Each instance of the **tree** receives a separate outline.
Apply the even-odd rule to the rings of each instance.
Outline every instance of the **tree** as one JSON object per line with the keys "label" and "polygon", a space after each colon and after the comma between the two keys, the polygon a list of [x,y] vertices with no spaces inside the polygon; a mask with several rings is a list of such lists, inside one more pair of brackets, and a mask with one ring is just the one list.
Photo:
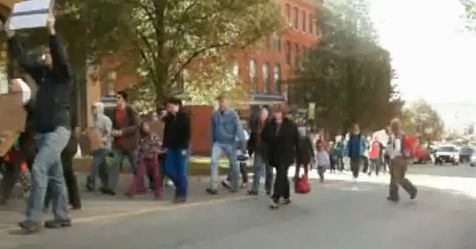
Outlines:
{"label": "tree", "polygon": [[391,65],[390,54],[379,45],[376,33],[369,15],[369,4],[363,0],[345,0],[338,4],[325,4],[321,10],[319,24],[322,32],[321,41],[308,52],[302,68],[297,70],[297,79],[292,82],[294,95],[293,100],[296,104],[304,106],[309,102],[315,102],[318,110],[319,120],[324,120],[320,124],[327,128],[338,127],[344,127],[340,132],[345,132],[354,122],[359,123],[363,129],[372,130],[377,130],[387,126],[391,118],[399,114],[403,103],[397,96],[392,83],[395,74]]}
{"label": "tree", "polygon": [[[84,28],[86,32],[84,37],[78,37],[81,41],[87,44],[87,49],[96,59],[98,55],[114,51],[121,47],[128,52],[125,56],[131,60],[138,62],[138,72],[141,77],[141,81],[153,90],[156,102],[160,101],[170,92],[182,87],[184,72],[199,61],[222,55],[227,56],[234,51],[250,47],[271,34],[280,30],[284,23],[281,17],[278,4],[272,0],[119,0],[60,0],[58,4],[63,11],[64,19],[68,21],[64,26],[64,30],[70,30],[78,35],[76,30]],[[194,73],[199,75],[200,70]]]}
{"label": "tree", "polygon": [[404,131],[408,134],[416,134],[431,140],[439,140],[443,138],[444,132],[444,123],[439,115],[436,110],[434,110],[430,104],[423,100],[419,100],[414,103],[408,108],[403,111],[402,119],[401,120]]}

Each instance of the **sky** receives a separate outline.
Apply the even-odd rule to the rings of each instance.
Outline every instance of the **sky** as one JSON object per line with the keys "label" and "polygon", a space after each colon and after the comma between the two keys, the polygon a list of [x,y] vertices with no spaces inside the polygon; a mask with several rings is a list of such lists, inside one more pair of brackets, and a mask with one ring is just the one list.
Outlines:
{"label": "sky", "polygon": [[372,8],[371,16],[376,26],[382,46],[389,50],[392,56],[392,63],[399,77],[395,81],[404,99],[410,102],[417,99],[422,98],[431,103],[439,104],[446,103],[460,103],[476,105],[476,35],[466,32],[464,28],[464,21],[461,17],[465,10],[458,0],[371,0]]}

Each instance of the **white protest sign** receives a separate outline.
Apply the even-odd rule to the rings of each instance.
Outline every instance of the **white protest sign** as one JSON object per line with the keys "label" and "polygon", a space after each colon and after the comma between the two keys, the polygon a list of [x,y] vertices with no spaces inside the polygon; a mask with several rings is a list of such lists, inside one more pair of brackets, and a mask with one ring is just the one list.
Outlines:
{"label": "white protest sign", "polygon": [[54,0],[31,0],[29,1],[19,2],[14,5],[12,11],[10,15],[10,30],[16,30],[42,27],[46,27],[47,23],[48,15],[52,13],[52,9],[54,5]]}

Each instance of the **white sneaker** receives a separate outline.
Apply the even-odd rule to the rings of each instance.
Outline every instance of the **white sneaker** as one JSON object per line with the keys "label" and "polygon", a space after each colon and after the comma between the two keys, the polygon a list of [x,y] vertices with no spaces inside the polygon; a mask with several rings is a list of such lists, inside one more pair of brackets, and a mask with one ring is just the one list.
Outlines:
{"label": "white sneaker", "polygon": [[173,182],[169,179],[167,179],[165,183],[166,186],[170,187],[174,187],[174,186]]}

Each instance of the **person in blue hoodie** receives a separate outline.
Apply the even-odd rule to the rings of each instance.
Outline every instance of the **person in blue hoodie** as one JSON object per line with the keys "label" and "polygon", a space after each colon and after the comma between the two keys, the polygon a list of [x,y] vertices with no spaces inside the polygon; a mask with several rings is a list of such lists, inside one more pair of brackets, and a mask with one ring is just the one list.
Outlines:
{"label": "person in blue hoodie", "polygon": [[345,156],[350,157],[350,165],[354,180],[354,182],[357,180],[363,160],[367,146],[366,138],[362,135],[360,131],[360,127],[356,124],[354,124],[352,133],[349,138],[346,145],[345,152]]}
{"label": "person in blue hoodie", "polygon": [[230,191],[234,192],[238,191],[240,170],[238,166],[236,154],[236,140],[237,136],[243,147],[246,148],[246,139],[243,130],[243,128],[238,115],[235,110],[227,107],[224,96],[220,96],[216,99],[218,100],[219,108],[212,116],[212,128],[211,126],[212,140],[211,171],[211,183],[209,188],[207,188],[207,192],[212,195],[218,194],[219,161],[223,152],[225,152],[230,162],[231,171],[231,186]]}

